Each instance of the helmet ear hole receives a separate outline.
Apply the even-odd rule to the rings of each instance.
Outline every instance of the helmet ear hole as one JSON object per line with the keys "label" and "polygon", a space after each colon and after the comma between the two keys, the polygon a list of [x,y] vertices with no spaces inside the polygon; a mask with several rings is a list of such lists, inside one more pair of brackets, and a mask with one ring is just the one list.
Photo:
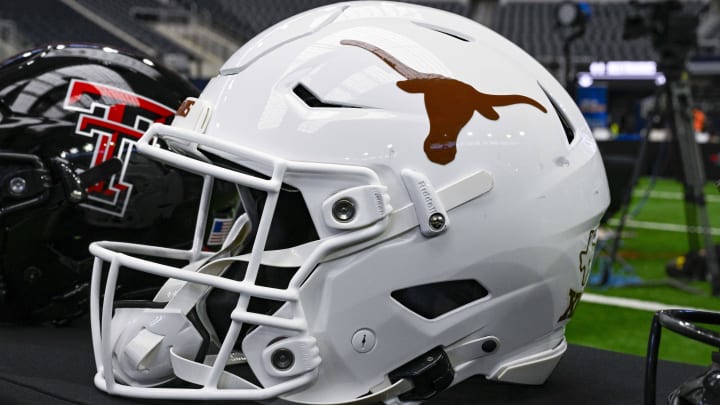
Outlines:
{"label": "helmet ear hole", "polygon": [[460,307],[488,296],[489,292],[479,283],[475,280],[454,280],[435,283],[425,284],[393,291],[391,295],[397,302],[419,315],[427,319],[434,319]]}

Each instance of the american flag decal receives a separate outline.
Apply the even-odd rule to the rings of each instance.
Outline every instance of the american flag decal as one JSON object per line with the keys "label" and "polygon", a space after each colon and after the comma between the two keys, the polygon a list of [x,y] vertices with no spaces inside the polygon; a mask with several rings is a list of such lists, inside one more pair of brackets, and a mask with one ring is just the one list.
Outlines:
{"label": "american flag decal", "polygon": [[214,218],[212,226],[211,231],[208,237],[207,246],[217,246],[222,244],[226,238],[232,226],[233,222],[233,218]]}

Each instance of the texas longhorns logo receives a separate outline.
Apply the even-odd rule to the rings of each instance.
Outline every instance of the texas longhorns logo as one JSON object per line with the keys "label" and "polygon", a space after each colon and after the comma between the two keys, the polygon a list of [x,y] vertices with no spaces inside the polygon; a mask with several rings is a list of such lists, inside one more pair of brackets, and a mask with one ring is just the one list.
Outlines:
{"label": "texas longhorns logo", "polygon": [[495,108],[505,106],[517,104],[529,104],[546,114],[546,108],[532,98],[516,94],[504,95],[487,94],[478,91],[469,84],[438,74],[418,72],[403,63],[379,47],[357,40],[342,40],[340,44],[361,47],[377,56],[394,70],[408,80],[397,81],[397,86],[408,93],[423,93],[426,110],[430,123],[429,132],[424,142],[424,150],[428,158],[433,162],[444,165],[454,160],[456,153],[456,141],[460,131],[468,122],[476,111],[489,120],[498,120],[500,116]]}

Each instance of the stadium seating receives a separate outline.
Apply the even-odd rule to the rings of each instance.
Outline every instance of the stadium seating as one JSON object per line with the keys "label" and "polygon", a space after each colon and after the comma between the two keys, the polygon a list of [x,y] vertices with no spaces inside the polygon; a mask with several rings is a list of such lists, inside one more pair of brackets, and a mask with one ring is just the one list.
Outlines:
{"label": "stadium seating", "polygon": [[51,0],[4,0],[0,5],[0,19],[13,21],[24,39],[23,47],[36,46],[51,43],[74,42],[96,42],[127,49],[137,50],[133,46],[112,34],[59,1]]}
{"label": "stadium seating", "polygon": [[[587,27],[585,35],[572,44],[571,51],[574,59],[586,63],[595,60],[654,60],[656,57],[648,38],[641,38],[630,41],[622,41],[623,21],[632,11],[631,5],[621,2],[611,3],[592,3],[592,15]],[[555,15],[557,3],[526,2],[506,2],[497,7],[492,28],[520,46],[541,61],[548,62],[562,57],[562,38],[555,26]]]}
{"label": "stadium seating", "polygon": [[116,26],[122,28],[144,44],[149,44],[161,54],[190,54],[191,52],[178,45],[155,31],[147,25],[134,19],[131,14],[133,7],[164,7],[153,0],[124,0],[104,1],[100,2],[95,0],[75,0],[79,3]]}
{"label": "stadium seating", "polygon": [[[246,40],[279,21],[306,10],[317,7],[337,2],[339,0],[245,0],[241,1],[229,0],[219,0],[187,1],[181,2],[187,4],[191,3],[210,14],[215,26],[219,27],[240,40]],[[470,8],[468,0],[429,0],[425,1],[419,0],[413,2],[441,9],[463,15],[468,17]]]}
{"label": "stadium seating", "polygon": [[[107,1],[86,0],[3,0],[0,4],[0,22],[5,22],[2,32],[16,30],[20,35],[5,34],[0,52],[7,55],[12,45],[19,51],[26,47],[53,42],[96,42],[140,51],[165,61],[172,60],[212,65],[211,69],[203,68],[203,72],[214,71],[219,60],[225,60],[233,49],[280,20],[308,9],[332,3],[338,0],[120,0]],[[544,64],[550,66],[562,61],[562,39],[555,25],[556,2],[521,1],[415,0],[413,2],[451,11],[486,23],[494,30],[517,44]],[[590,2],[592,12],[585,34],[571,45],[571,54],[575,64],[582,65],[598,60],[658,60],[649,37],[627,41],[622,39],[623,23],[626,17],[639,12],[627,2]],[[720,27],[720,22],[703,31],[704,37],[717,37]],[[699,1],[683,2],[688,11],[697,11],[704,4]],[[178,23],[196,27],[192,32],[173,30],[172,23]],[[22,44],[8,44],[7,37],[23,37]],[[160,29],[156,22],[167,22],[172,26]],[[212,31],[213,35],[204,35],[201,29]],[[216,40],[218,34],[228,41]]]}

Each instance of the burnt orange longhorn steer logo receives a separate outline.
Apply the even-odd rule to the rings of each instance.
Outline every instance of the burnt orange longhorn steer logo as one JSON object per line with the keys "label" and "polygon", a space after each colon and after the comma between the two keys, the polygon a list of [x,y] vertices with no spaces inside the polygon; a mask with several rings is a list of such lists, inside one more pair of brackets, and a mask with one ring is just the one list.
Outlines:
{"label": "burnt orange longhorn steer logo", "polygon": [[444,165],[454,160],[456,153],[456,141],[460,131],[467,123],[476,111],[486,118],[492,120],[499,120],[499,114],[494,108],[517,104],[528,104],[546,113],[546,109],[534,99],[525,96],[513,94],[507,95],[486,94],[478,91],[469,84],[437,74],[419,72],[406,65],[379,47],[358,40],[342,40],[340,44],[360,47],[372,53],[378,57],[407,80],[397,82],[397,87],[409,93],[423,93],[430,126],[429,132],[424,142],[424,150],[429,159],[433,162]]}

